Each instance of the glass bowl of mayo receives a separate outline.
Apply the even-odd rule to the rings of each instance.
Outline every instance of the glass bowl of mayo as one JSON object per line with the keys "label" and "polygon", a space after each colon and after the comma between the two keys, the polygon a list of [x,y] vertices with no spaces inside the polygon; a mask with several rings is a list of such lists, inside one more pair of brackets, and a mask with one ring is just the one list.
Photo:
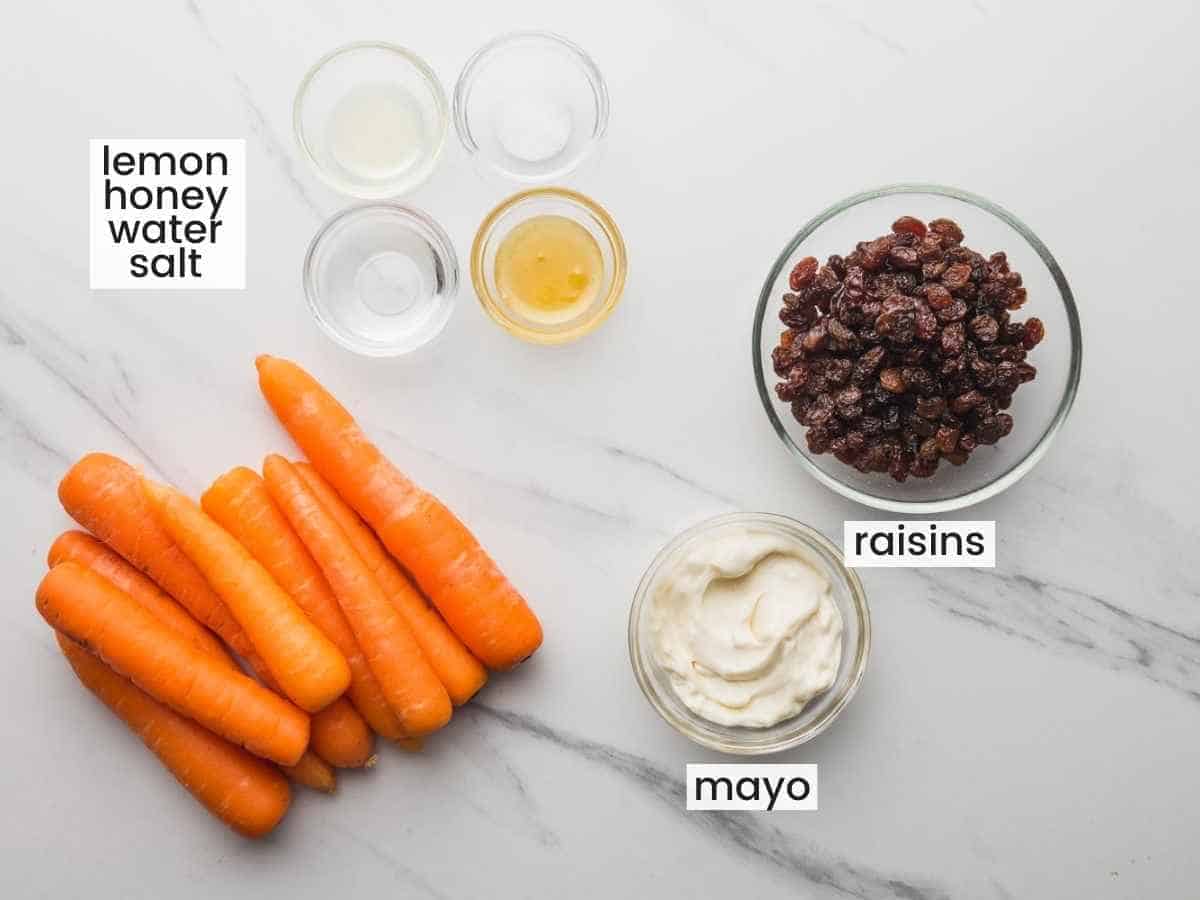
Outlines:
{"label": "glass bowl of mayo", "polygon": [[806,742],[826,729],[853,697],[863,677],[871,643],[870,613],[860,578],[844,565],[840,550],[819,532],[788,517],[764,513],[734,513],[705,521],[679,534],[658,553],[639,583],[629,614],[629,650],[635,677],[649,702],[664,720],[694,743],[729,754],[756,755],[778,752]]}

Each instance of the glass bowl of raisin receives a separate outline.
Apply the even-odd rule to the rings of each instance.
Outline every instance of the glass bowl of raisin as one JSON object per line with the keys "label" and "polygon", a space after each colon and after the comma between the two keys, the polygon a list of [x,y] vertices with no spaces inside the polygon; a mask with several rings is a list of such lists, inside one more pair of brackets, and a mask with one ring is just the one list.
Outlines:
{"label": "glass bowl of raisin", "polygon": [[1065,276],[1044,243],[1014,215],[983,198],[954,188],[925,184],[891,185],[852,196],[820,213],[797,233],[772,266],[759,298],[752,330],[756,385],[770,422],[785,445],[817,479],[840,494],[874,508],[912,514],[944,512],[969,506],[1001,492],[1027,474],[1044,454],[1070,412],[1080,377],[1082,349],[1078,312]]}

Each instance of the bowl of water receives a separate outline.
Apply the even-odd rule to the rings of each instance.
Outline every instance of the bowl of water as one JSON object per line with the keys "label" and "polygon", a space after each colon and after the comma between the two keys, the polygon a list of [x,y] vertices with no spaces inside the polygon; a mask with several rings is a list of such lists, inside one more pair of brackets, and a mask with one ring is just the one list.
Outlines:
{"label": "bowl of water", "polygon": [[400,356],[431,342],[443,330],[453,310],[459,279],[457,257],[447,234],[427,214],[397,203],[362,204],[342,211],[329,220],[313,238],[304,261],[303,280],[306,299],[319,327],[336,343],[359,354],[377,357]]}

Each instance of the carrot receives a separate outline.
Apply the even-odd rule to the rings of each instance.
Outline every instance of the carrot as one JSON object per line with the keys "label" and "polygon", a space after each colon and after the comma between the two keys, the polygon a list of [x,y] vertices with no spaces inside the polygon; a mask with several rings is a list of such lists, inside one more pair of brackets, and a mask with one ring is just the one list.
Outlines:
{"label": "carrot", "polygon": [[[66,531],[53,543],[48,554],[49,568],[69,559],[101,575],[144,607],[161,622],[188,639],[196,646],[234,670],[241,671],[219,641],[151,581],[117,554],[88,534],[78,531]],[[371,752],[368,734],[364,753],[361,720],[357,728],[352,720],[358,717],[349,706],[336,701],[313,717],[311,728],[313,747],[325,748],[334,759],[329,761],[339,765],[362,765]],[[329,763],[307,751],[296,766],[284,768],[288,777],[311,788],[325,792],[333,792],[336,782]]]}
{"label": "carrot", "polygon": [[371,525],[389,551],[405,567],[448,624],[479,660],[491,669],[510,669],[532,654],[542,642],[542,628],[535,614],[470,532],[441,502],[409,481],[371,443],[348,412],[318,382],[293,362],[261,355],[256,360],[260,386],[270,406],[319,473]]}
{"label": "carrot", "polygon": [[65,635],[57,633],[59,646],[82,684],[123,720],[174,776],[211,814],[245,837],[258,838],[270,832],[282,820],[290,805],[291,795],[287,782],[274,767],[162,705]]}
{"label": "carrot", "polygon": [[[201,506],[213,519],[228,530],[266,569],[345,656],[351,671],[351,682],[346,694],[376,732],[392,741],[404,736],[402,727],[387,702],[345,617],[322,572],[273,500],[259,474],[245,467],[236,467],[218,478],[201,496]],[[314,743],[320,730],[314,720]]]}
{"label": "carrot", "polygon": [[80,459],[61,480],[58,492],[61,503],[69,515],[155,582],[198,620],[218,635],[261,676],[267,673],[267,667],[223,602],[196,567],[158,521],[141,486],[141,476],[133,467],[118,458],[102,453],[91,453]]}
{"label": "carrot", "polygon": [[416,589],[370,529],[308,462],[294,462],[294,466],[320,504],[338,524],[354,549],[367,566],[391,601],[405,618],[425,656],[442,682],[455,706],[465,704],[487,681],[487,671],[455,635],[440,616]]}
{"label": "carrot", "polygon": [[373,733],[355,707],[342,697],[336,702],[313,716],[310,735],[310,748],[323,760],[336,767],[343,768],[373,767],[375,761]]}
{"label": "carrot", "polygon": [[36,592],[37,609],[50,625],[85,646],[151,696],[221,736],[258,755],[284,765],[296,765],[309,741],[309,717],[284,699],[196,647],[100,575],[69,561],[60,563],[43,578]]}
{"label": "carrot", "polygon": [[74,530],[62,533],[51,546],[47,560],[49,568],[69,559],[101,575],[148,610],[159,620],[211,655],[223,659],[232,667],[236,665],[219,640],[153,582],[112,550],[89,534]]}
{"label": "carrot", "polygon": [[333,643],[307,618],[294,601],[236,539],[207,516],[196,503],[173,488],[143,479],[143,485],[163,526],[205,576],[249,638],[276,683],[293,702],[311,712],[322,709],[343,693],[351,680],[348,663]]}
{"label": "carrot", "polygon": [[263,470],[267,488],[324,573],[392,709],[409,736],[423,736],[447,724],[453,708],[446,691],[422,653],[406,622],[389,601],[335,522],[318,503],[288,460],[273,454],[265,459]]}
{"label": "carrot", "polygon": [[331,794],[336,791],[336,776],[332,766],[311,750],[305,752],[295,766],[287,767],[282,767],[283,773],[290,779],[300,784],[322,793]]}

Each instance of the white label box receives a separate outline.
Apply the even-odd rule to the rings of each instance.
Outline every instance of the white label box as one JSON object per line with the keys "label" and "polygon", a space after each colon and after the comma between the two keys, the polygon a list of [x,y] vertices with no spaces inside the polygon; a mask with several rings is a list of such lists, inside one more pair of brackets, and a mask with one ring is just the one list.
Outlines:
{"label": "white label box", "polygon": [[245,140],[241,139],[92,139],[89,148],[89,268],[91,289],[244,289],[246,262],[246,199]]}
{"label": "white label box", "polygon": [[996,564],[996,523],[992,521],[910,521],[845,521],[844,526],[844,557],[847,566],[860,568],[875,567],[955,567],[994,568]]}
{"label": "white label box", "polygon": [[818,768],[816,764],[686,764],[686,810],[761,811],[814,811],[818,809]]}

